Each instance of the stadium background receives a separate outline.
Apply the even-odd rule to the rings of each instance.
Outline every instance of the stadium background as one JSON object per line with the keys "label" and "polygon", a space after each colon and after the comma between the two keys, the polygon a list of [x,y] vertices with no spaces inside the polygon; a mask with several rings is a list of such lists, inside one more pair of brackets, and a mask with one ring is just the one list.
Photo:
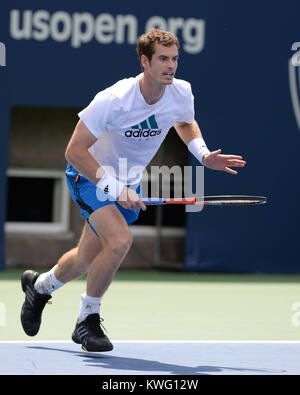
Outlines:
{"label": "stadium background", "polygon": [[[64,194],[63,171],[65,166],[64,149],[77,120],[77,112],[88,104],[96,93],[120,79],[140,73],[135,47],[136,37],[153,25],[175,30],[182,44],[178,77],[191,81],[195,98],[196,116],[208,145],[212,149],[221,147],[224,152],[242,154],[249,164],[236,176],[205,170],[205,194],[255,194],[268,196],[268,205],[260,207],[234,208],[208,208],[199,213],[186,214],[180,210],[169,212],[165,209],[148,212],[134,231],[134,245],[122,267],[149,268],[159,265],[182,267],[188,271],[253,272],[300,273],[298,239],[299,211],[297,199],[299,188],[299,168],[298,151],[300,142],[299,115],[299,67],[291,65],[293,43],[300,41],[299,20],[300,4],[294,0],[271,3],[267,1],[243,2],[206,1],[195,2],[164,4],[114,1],[104,6],[93,2],[57,2],[15,1],[1,5],[0,24],[0,40],[6,47],[6,65],[0,67],[1,142],[0,147],[1,182],[0,191],[0,266],[51,266],[62,253],[77,241],[82,223],[76,209]],[[172,130],[165,143],[151,164],[182,165],[196,163]]]}

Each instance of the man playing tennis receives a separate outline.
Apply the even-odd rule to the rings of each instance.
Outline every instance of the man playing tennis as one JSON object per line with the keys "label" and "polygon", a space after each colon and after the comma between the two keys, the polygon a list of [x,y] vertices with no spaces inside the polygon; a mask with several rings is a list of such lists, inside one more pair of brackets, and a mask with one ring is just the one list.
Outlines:
{"label": "man playing tennis", "polygon": [[[36,335],[39,330],[43,308],[50,298],[52,293],[66,283],[87,273],[86,291],[81,297],[80,311],[72,337],[73,341],[81,345],[86,351],[110,351],[114,347],[101,329],[100,308],[101,300],[132,243],[132,237],[129,227],[138,217],[140,209],[147,209],[142,201],[140,184],[143,170],[154,156],[172,126],[196,158],[207,168],[238,174],[230,167],[243,167],[245,163],[240,155],[221,155],[221,149],[211,152],[207,148],[198,125],[194,118],[194,103],[191,85],[186,81],[174,79],[178,64],[179,40],[169,32],[158,29],[153,29],[138,39],[137,50],[143,72],[134,78],[124,79],[97,94],[93,100],[79,115],[79,119],[66,150],[66,158],[69,163],[66,171],[67,181],[72,197],[87,220],[77,247],[65,253],[49,272],[41,274],[28,270],[23,273],[21,281],[26,300],[22,307],[21,320],[24,331],[30,336]],[[120,160],[126,158],[126,172],[120,164]]]}

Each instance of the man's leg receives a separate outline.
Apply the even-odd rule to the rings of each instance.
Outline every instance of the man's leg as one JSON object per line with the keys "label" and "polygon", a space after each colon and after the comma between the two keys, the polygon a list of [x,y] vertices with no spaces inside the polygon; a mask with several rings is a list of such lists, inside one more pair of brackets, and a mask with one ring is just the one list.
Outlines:
{"label": "man's leg", "polygon": [[67,282],[71,281],[81,276],[87,272],[89,265],[102,249],[101,241],[94,233],[89,226],[85,223],[80,240],[77,246],[63,255],[55,266],[48,272],[41,274],[37,279],[34,285],[36,291],[41,294],[50,294],[62,286]]}
{"label": "man's leg", "polygon": [[86,291],[87,295],[98,298],[102,296],[111,282],[114,275],[132,244],[132,237],[128,226],[124,218],[119,211],[114,205],[109,205],[96,210],[90,217],[90,222],[100,236],[98,238],[87,223],[84,227],[82,235],[77,247],[64,254],[60,259],[54,269],[54,274],[57,280],[62,283],[68,282],[82,275],[88,271]]}
{"label": "man's leg", "polygon": [[51,297],[51,293],[60,287],[66,282],[70,281],[84,274],[88,269],[89,264],[101,250],[102,247],[100,239],[95,235],[88,225],[85,225],[78,246],[63,255],[56,266],[46,273],[41,274],[28,270],[23,273],[21,280],[22,288],[25,293],[25,301],[22,307],[21,316],[21,320],[24,331],[30,336],[35,336],[38,332],[40,327],[42,312],[46,304]]}
{"label": "man's leg", "polygon": [[87,272],[91,263],[101,250],[102,246],[101,240],[97,237],[88,224],[85,224],[83,230],[81,237],[77,246],[73,249],[64,254],[59,260],[55,267],[54,272],[55,276],[60,282],[65,283],[70,281],[81,276]]}
{"label": "man's leg", "polygon": [[117,208],[113,205],[108,205],[97,210],[90,216],[89,220],[91,224],[100,236],[102,243],[102,249],[92,262],[88,271],[86,289],[86,293],[82,295],[80,313],[74,331],[72,335],[72,339],[75,343],[82,344],[83,349],[87,351],[109,351],[113,349],[113,346],[107,337],[103,332],[100,325],[100,315],[99,315],[101,299],[112,280],[114,275],[129,249],[132,241],[131,233],[124,218]]}
{"label": "man's leg", "polygon": [[124,218],[119,211],[113,204],[102,208],[94,212],[90,217],[90,221],[93,226],[101,237],[103,248],[99,254],[93,260],[89,268],[87,278],[86,292],[89,296],[96,297],[101,297],[109,286],[115,273],[125,257],[132,243],[132,236],[128,226]]}

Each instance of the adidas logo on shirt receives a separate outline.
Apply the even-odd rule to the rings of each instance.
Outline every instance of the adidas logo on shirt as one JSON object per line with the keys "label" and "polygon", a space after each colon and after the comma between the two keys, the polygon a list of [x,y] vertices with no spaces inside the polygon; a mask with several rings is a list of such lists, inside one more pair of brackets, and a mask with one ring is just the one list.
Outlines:
{"label": "adidas logo on shirt", "polygon": [[140,138],[145,137],[143,138],[153,137],[159,135],[161,132],[161,130],[153,130],[147,129],[149,130],[138,129],[140,130],[128,130],[125,132],[125,136],[127,137]]}
{"label": "adidas logo on shirt", "polygon": [[156,136],[160,134],[161,132],[161,128],[160,130],[156,121],[155,116],[156,115],[153,115],[144,121],[139,124],[132,127],[131,130],[127,130],[125,133],[125,136],[131,138],[147,138]]}

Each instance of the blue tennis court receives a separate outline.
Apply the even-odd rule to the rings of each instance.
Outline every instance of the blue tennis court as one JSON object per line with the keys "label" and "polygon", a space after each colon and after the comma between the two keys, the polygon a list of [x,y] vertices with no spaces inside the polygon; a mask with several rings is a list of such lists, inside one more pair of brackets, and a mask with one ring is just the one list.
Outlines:
{"label": "blue tennis court", "polygon": [[154,341],[150,342],[118,341],[114,343],[115,347],[113,351],[108,353],[88,353],[81,350],[80,346],[70,342],[0,342],[0,353],[6,357],[0,359],[0,374],[11,375],[146,375],[296,375],[300,374],[300,342],[187,342],[183,341],[177,342]]}

